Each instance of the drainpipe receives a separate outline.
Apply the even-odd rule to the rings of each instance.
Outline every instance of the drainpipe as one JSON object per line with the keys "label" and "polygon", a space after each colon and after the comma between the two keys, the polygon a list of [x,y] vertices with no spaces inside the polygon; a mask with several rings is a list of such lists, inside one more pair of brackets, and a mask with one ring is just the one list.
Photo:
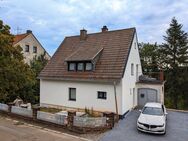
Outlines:
{"label": "drainpipe", "polygon": [[116,82],[114,81],[113,85],[114,83],[114,92],[115,100],[116,112],[117,116],[118,114],[118,107],[117,102],[117,98],[116,94],[117,96],[116,91]]}

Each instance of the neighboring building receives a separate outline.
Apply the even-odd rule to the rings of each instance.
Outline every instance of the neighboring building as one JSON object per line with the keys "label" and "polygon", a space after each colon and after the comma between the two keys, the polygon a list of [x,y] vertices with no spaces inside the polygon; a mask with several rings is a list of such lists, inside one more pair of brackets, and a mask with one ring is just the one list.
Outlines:
{"label": "neighboring building", "polygon": [[34,57],[37,57],[41,55],[41,54],[45,54],[45,59],[50,60],[50,56],[42,46],[35,36],[33,34],[31,30],[27,30],[27,32],[23,34],[21,34],[15,35],[14,41],[13,45],[15,46],[20,45],[23,51],[22,51],[24,58],[25,63],[30,64],[30,61],[33,60]]}
{"label": "neighboring building", "polygon": [[[40,81],[40,105],[45,106],[63,108],[83,109],[86,107],[91,109],[92,108],[97,111],[108,111],[117,113],[122,116],[132,108],[138,105],[137,98],[137,82],[139,82],[139,77],[142,73],[140,58],[138,48],[138,44],[136,30],[135,28],[123,29],[122,30],[108,31],[108,27],[104,26],[102,32],[89,34],[88,35],[86,29],[80,30],[80,35],[68,37],[66,37],[51,59],[39,75]],[[155,84],[144,87],[144,82],[140,82],[138,87],[140,91],[142,88],[149,89],[155,89],[160,98],[155,100],[163,102],[161,90],[163,85],[162,81],[159,87],[155,88]],[[144,96],[146,97],[148,93]]]}

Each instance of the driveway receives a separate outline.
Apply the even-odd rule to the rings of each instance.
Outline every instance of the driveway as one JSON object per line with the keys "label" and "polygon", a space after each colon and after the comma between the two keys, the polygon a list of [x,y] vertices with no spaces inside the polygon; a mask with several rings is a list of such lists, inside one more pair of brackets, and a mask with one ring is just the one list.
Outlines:
{"label": "driveway", "polygon": [[167,122],[167,131],[165,135],[156,135],[144,133],[137,131],[136,124],[137,119],[139,115],[139,111],[135,110],[134,110],[127,114],[127,115],[124,119],[119,121],[119,122],[114,129],[106,133],[105,134],[101,139],[100,141],[188,141],[188,113],[176,112],[168,111]]}
{"label": "driveway", "polygon": [[30,125],[32,126],[30,126],[14,120],[2,117],[0,116],[0,141],[87,141],[89,140],[67,134],[59,132],[55,132],[55,131],[43,128],[41,129],[38,127]]}

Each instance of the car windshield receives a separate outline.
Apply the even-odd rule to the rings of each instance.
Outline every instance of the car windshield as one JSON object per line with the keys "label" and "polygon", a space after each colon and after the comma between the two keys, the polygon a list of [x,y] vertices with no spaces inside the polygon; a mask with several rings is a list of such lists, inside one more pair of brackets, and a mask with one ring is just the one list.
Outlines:
{"label": "car windshield", "polygon": [[163,111],[162,108],[150,107],[144,107],[142,114],[143,112],[143,114],[154,115],[160,116],[163,115]]}

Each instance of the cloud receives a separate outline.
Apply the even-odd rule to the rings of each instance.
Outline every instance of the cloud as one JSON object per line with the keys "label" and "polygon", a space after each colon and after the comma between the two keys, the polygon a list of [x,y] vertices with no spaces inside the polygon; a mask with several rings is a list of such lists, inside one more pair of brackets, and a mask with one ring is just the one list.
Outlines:
{"label": "cloud", "polygon": [[110,30],[121,29],[123,28],[136,27],[138,35],[139,42],[159,42],[159,43],[163,42],[163,35],[165,35],[165,30],[167,29],[172,17],[176,17],[178,21],[184,25],[183,29],[188,32],[188,21],[187,17],[188,13],[187,6],[188,8],[188,1],[186,0],[176,1],[178,0],[159,0],[155,1],[151,0],[87,0],[36,0],[29,1],[21,0],[4,0],[0,2],[0,19],[1,19],[12,27],[12,32],[15,33],[18,26],[22,29],[22,33],[23,32],[28,29],[31,29],[38,39],[51,55],[52,55],[59,45],[63,40],[65,36],[78,35],[81,28],[87,29],[89,33],[98,32],[103,25],[107,25]]}

